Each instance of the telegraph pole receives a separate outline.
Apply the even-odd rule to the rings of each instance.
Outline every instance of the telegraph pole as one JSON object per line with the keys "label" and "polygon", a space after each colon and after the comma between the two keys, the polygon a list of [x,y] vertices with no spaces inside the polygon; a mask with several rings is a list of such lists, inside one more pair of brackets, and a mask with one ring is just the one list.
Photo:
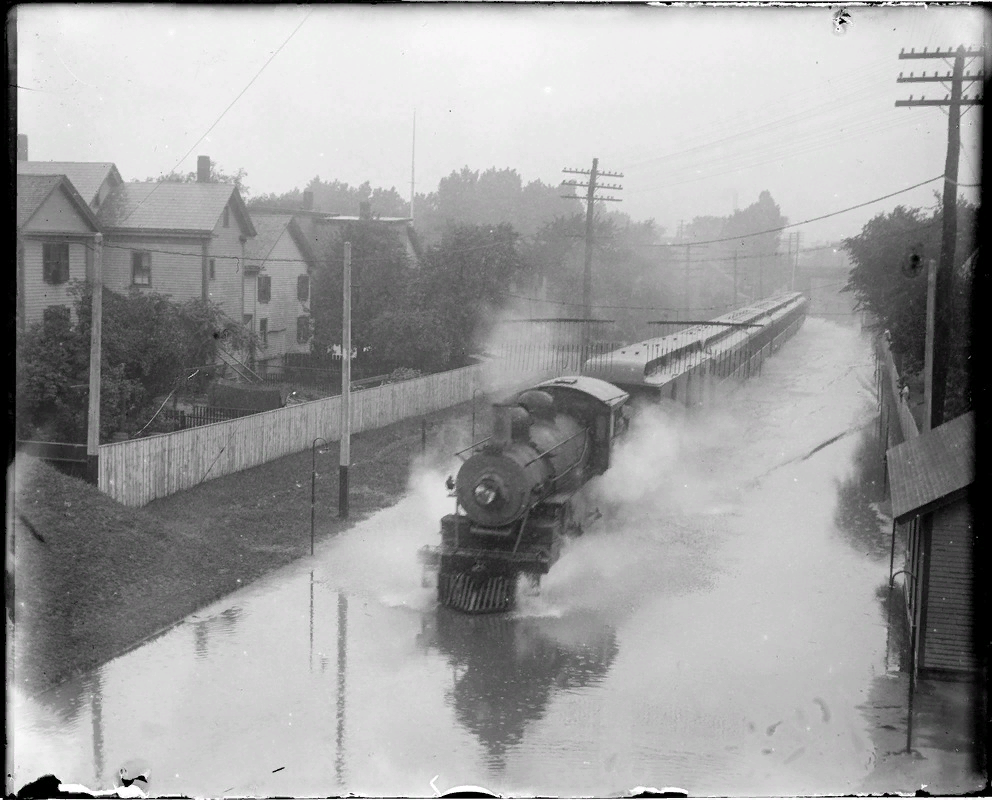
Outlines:
{"label": "telegraph pole", "polygon": [[342,371],[340,410],[341,414],[341,425],[339,469],[339,500],[338,504],[339,518],[348,519],[350,449],[351,427],[350,402],[351,365],[351,242],[344,242],[343,290]]}
{"label": "telegraph pole", "polygon": [[[592,170],[581,170],[565,168],[561,171],[567,174],[576,174],[590,177],[587,183],[571,179],[562,181],[562,186],[586,187],[585,197],[578,195],[562,195],[567,199],[586,200],[585,255],[583,282],[583,301],[584,317],[587,321],[591,319],[592,271],[592,262],[594,207],[595,201],[604,201],[621,202],[619,198],[594,194],[597,188],[615,190],[622,190],[622,186],[615,184],[596,184],[599,177],[624,177],[622,173],[605,172],[598,169],[598,158],[593,158]],[[589,341],[589,325],[586,321],[583,332],[583,349],[587,348]]]}
{"label": "telegraph pole", "polygon": [[984,57],[984,48],[967,49],[962,44],[955,50],[914,52],[900,51],[899,59],[953,59],[953,69],[945,75],[911,75],[904,77],[901,72],[897,83],[949,83],[950,92],[944,99],[928,100],[924,96],[919,99],[897,100],[896,107],[937,106],[948,109],[948,142],[945,162],[941,248],[935,282],[931,401],[930,418],[925,422],[931,430],[944,422],[944,408],[951,325],[949,314],[952,289],[957,227],[956,211],[958,171],[960,148],[960,119],[962,106],[982,106],[982,96],[969,97],[963,94],[964,84],[983,80],[983,72],[964,74],[965,60]]}

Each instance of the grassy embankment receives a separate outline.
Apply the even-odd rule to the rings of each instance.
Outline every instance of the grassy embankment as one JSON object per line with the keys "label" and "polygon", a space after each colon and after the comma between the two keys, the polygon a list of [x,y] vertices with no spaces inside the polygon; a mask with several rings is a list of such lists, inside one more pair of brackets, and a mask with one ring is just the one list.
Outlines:
{"label": "grassy embankment", "polygon": [[[8,680],[34,695],[107,661],[214,600],[309,552],[312,451],[307,450],[236,474],[221,477],[137,509],[125,507],[84,482],[61,474],[37,459],[19,459],[7,478],[14,492],[7,533],[14,532],[13,658],[8,663]],[[411,461],[421,450],[421,418],[415,418],[352,438],[349,521],[337,519],[338,444],[317,455],[317,538],[334,535],[355,522],[395,502],[405,490]],[[467,404],[428,416],[429,440],[436,441],[449,423],[463,426],[472,410]]]}

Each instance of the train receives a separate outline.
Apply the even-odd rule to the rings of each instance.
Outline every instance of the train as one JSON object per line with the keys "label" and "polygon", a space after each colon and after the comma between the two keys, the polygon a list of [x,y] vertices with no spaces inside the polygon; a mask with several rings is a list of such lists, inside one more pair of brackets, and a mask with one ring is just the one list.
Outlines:
{"label": "train", "polygon": [[580,493],[586,482],[609,469],[616,442],[628,427],[628,393],[609,383],[589,376],[567,376],[544,381],[493,405],[493,434],[459,453],[464,460],[455,478],[448,477],[447,485],[456,501],[455,511],[441,518],[441,546],[422,548],[421,557],[426,569],[436,572],[439,604],[472,614],[506,611],[514,606],[520,576],[535,586],[559,558],[565,540],[581,533],[585,512]]}
{"label": "train", "polygon": [[441,519],[441,545],[421,548],[420,555],[426,573],[436,574],[438,603],[471,615],[512,610],[522,577],[535,587],[558,559],[567,540],[580,534],[588,516],[582,489],[589,480],[609,469],[617,442],[627,429],[634,396],[668,397],[690,404],[700,400],[712,378],[747,377],[766,355],[797,331],[804,320],[809,301],[800,293],[786,293],[769,298],[709,321],[688,325],[675,334],[639,342],[585,361],[580,374],[543,381],[493,405],[493,434],[456,454],[464,460],[455,478],[448,477],[447,485],[456,509]]}
{"label": "train", "polygon": [[708,321],[692,324],[673,334],[638,342],[589,359],[581,366],[583,375],[607,381],[634,395],[658,398],[666,397],[690,405],[702,401],[706,385],[735,374],[745,377],[772,351],[794,334],[803,323],[809,306],[808,298],[800,293],[786,292],[767,298]]}

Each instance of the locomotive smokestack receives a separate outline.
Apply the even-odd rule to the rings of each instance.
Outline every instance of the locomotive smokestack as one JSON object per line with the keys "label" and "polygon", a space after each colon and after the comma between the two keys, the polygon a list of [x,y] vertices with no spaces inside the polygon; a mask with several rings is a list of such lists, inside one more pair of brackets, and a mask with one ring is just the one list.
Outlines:
{"label": "locomotive smokestack", "polygon": [[502,404],[493,404],[493,435],[491,441],[493,445],[508,445],[512,440],[512,414],[513,406]]}

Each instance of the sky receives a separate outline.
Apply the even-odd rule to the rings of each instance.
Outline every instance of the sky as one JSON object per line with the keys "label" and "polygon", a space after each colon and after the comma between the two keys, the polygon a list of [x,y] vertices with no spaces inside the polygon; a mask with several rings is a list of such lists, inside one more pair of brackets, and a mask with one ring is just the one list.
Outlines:
{"label": "sky", "polygon": [[[125,180],[144,180],[172,170],[195,171],[197,155],[208,155],[227,173],[244,168],[250,195],[302,189],[312,177],[395,189],[408,199],[413,175],[417,193],[433,191],[443,177],[458,169],[514,168],[525,182],[560,183],[564,168],[589,169],[595,157],[601,170],[623,174],[612,207],[638,220],[653,219],[670,233],[696,216],[731,214],[768,189],[790,223],[826,215],[943,175],[947,141],[947,110],[937,107],[895,108],[896,99],[947,94],[944,84],[897,84],[898,74],[950,69],[944,60],[899,60],[900,50],[981,45],[988,20],[981,9],[959,6],[848,7],[849,22],[836,29],[833,7],[658,7],[643,5],[408,4],[391,5],[268,6],[26,5],[16,8],[17,131],[28,136],[31,160],[113,161]],[[870,218],[899,204],[932,207],[943,183],[936,181],[896,197],[801,227],[804,244],[855,235]],[[980,181],[980,108],[970,108],[963,117],[959,183]],[[963,196],[978,200],[978,189],[964,187]]]}

